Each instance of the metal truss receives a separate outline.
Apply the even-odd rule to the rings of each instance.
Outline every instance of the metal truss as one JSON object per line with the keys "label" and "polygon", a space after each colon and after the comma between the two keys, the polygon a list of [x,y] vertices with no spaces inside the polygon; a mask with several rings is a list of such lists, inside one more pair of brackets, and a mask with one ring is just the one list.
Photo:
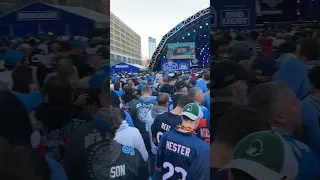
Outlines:
{"label": "metal truss", "polygon": [[198,20],[200,18],[206,16],[210,16],[210,8],[207,8],[200,11],[183,21],[178,25],[171,30],[165,35],[162,37],[161,41],[153,54],[151,61],[149,65],[149,69],[152,70],[154,67],[158,58],[158,57],[161,53],[161,52],[165,47],[167,40],[170,38],[180,30],[185,27],[191,24],[191,26],[193,22]]}

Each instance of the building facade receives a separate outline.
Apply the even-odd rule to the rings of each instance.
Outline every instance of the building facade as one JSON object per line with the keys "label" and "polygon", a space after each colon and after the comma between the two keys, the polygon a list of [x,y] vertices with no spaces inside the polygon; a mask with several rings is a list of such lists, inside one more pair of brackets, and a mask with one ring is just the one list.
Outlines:
{"label": "building facade", "polygon": [[154,52],[155,52],[156,48],[156,39],[151,37],[148,37],[148,43],[149,53],[149,57],[147,58],[151,59]]}
{"label": "building facade", "polygon": [[127,25],[123,22],[111,12],[110,15],[110,61],[111,65],[113,65],[122,62],[132,63],[141,65],[142,64],[141,47],[141,39],[140,35],[135,32]]}
{"label": "building facade", "polygon": [[[82,7],[98,12],[106,14],[110,13],[110,0],[37,0],[44,3],[46,3],[58,5],[77,6]],[[3,14],[11,12],[20,8],[24,6],[35,2],[35,0],[0,0],[0,14]]]}

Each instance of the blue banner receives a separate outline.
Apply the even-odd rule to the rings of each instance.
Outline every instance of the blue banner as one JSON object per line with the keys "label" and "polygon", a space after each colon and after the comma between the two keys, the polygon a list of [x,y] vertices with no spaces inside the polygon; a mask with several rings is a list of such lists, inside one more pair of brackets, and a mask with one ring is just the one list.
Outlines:
{"label": "blue banner", "polygon": [[163,58],[161,61],[161,70],[167,72],[175,72],[177,71],[182,72],[182,71],[186,72],[190,71],[190,60],[170,60]]}
{"label": "blue banner", "polygon": [[256,19],[255,4],[255,0],[223,0],[219,1],[215,0],[211,0],[211,19],[212,17],[211,23],[211,27],[219,29],[252,29],[255,27]]}

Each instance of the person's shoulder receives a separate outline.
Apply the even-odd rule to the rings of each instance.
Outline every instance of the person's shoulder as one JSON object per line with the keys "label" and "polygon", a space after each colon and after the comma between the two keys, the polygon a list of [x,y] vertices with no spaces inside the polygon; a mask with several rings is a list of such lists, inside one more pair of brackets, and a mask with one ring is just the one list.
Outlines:
{"label": "person's shoulder", "polygon": [[125,158],[130,164],[137,164],[142,160],[143,162],[143,158],[141,154],[138,149],[135,148],[130,146],[126,146],[121,144],[121,155],[122,153],[121,157]]}

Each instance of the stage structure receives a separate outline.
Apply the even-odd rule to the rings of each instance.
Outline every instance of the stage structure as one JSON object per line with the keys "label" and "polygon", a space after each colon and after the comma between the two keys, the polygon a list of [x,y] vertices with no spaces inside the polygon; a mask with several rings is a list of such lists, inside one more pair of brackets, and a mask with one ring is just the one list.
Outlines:
{"label": "stage structure", "polygon": [[[195,51],[195,59],[188,59],[191,67],[200,68],[204,68],[209,66],[210,54],[210,8],[206,8],[198,12],[180,23],[165,35],[164,35],[156,49],[152,57],[151,61],[149,65],[149,69],[155,71],[161,70],[161,60],[166,59],[171,59],[167,57],[168,45],[173,44],[178,43],[182,44],[189,43],[195,43],[194,49]],[[176,61],[182,60],[184,61],[187,59],[177,59]]]}

